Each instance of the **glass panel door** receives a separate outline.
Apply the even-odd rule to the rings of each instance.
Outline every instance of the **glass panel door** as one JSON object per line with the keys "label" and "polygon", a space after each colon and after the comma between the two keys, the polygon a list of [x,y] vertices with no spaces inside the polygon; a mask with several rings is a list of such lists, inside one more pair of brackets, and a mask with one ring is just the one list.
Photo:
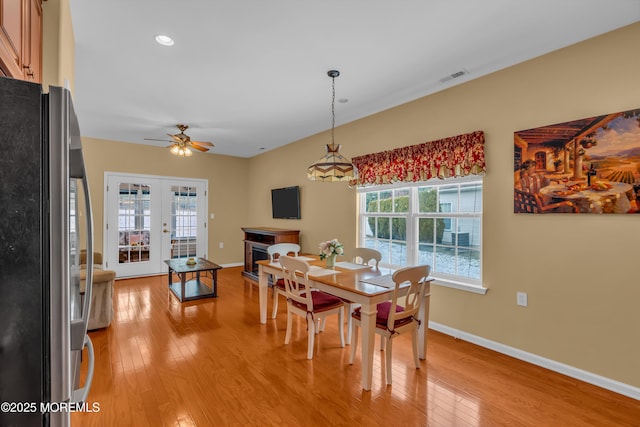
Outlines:
{"label": "glass panel door", "polygon": [[171,237],[171,258],[177,258],[192,257],[196,256],[197,250],[196,243],[197,245],[197,191],[196,187],[172,185],[170,189],[171,208],[170,215]]}
{"label": "glass panel door", "polygon": [[151,186],[146,184],[128,183],[121,183],[119,186],[118,201],[119,205],[118,218],[118,231],[119,235],[118,252],[118,263],[136,263],[149,261],[151,248],[151,238],[150,234],[151,224],[151,212],[150,208]]}
{"label": "glass panel door", "polygon": [[162,240],[155,231],[160,228],[162,181],[154,178],[126,176],[109,176],[107,180],[107,217],[105,234],[106,248],[106,268],[116,271],[117,277],[137,276],[155,274],[162,272],[160,265],[162,261]]}
{"label": "glass panel door", "polygon": [[169,235],[168,251],[165,251],[164,259],[175,258],[206,257],[207,239],[206,223],[207,211],[206,182],[201,181],[166,180],[164,184],[163,232],[165,236]]}
{"label": "glass panel door", "polygon": [[203,180],[185,180],[173,178],[114,175],[107,174],[106,208],[107,220],[105,224],[105,252],[106,268],[116,271],[118,277],[127,277],[159,274],[168,271],[164,261],[171,258],[206,257],[207,245],[207,233],[206,226],[208,206],[207,197],[207,182]]}

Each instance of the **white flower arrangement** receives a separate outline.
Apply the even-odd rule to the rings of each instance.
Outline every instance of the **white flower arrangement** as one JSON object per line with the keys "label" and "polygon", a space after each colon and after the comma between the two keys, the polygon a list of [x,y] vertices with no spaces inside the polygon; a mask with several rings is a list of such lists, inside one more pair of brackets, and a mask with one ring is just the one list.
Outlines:
{"label": "white flower arrangement", "polygon": [[334,238],[334,239],[323,242],[319,244],[320,252],[320,259],[322,260],[333,255],[342,255],[344,252],[343,245],[338,240]]}

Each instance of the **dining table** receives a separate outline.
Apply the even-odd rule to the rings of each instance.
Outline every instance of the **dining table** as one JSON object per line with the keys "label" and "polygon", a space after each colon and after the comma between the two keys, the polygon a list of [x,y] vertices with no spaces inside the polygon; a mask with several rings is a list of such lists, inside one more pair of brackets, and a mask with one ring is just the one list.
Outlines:
{"label": "dining table", "polygon": [[552,184],[541,188],[539,192],[543,197],[546,202],[552,202],[553,199],[570,201],[576,205],[580,213],[627,213],[631,207],[630,201],[627,194],[634,189],[631,184],[620,182],[613,182],[600,180],[601,186],[596,184],[592,185],[588,185],[581,181]]}
{"label": "dining table", "polygon": [[[296,257],[309,263],[311,267],[309,274],[310,285],[314,288],[351,302],[361,304],[361,354],[362,388],[367,391],[371,390],[372,385],[373,365],[377,304],[391,299],[395,284],[392,279],[393,269],[364,265],[343,261],[336,262],[334,267],[328,269],[318,255],[303,255]],[[267,320],[267,308],[269,279],[270,275],[282,277],[282,267],[278,261],[262,260],[257,262],[259,271],[259,313],[260,323],[265,324]],[[426,359],[430,293],[430,286],[433,279],[429,276],[426,280],[425,296],[419,310],[418,347],[419,359]],[[409,286],[408,282],[400,286],[401,291]]]}

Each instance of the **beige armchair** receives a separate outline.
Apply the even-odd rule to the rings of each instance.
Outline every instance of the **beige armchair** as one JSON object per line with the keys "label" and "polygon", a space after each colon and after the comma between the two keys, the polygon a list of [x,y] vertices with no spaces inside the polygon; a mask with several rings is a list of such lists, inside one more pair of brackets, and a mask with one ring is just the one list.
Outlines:
{"label": "beige armchair", "polygon": [[[108,327],[113,317],[113,287],[116,275],[115,271],[96,268],[93,271],[93,282],[91,307],[88,325],[88,329],[91,330]],[[80,270],[80,277],[81,281],[80,283],[81,293],[84,295],[86,283],[86,270]]]}
{"label": "beige armchair", "polygon": [[[93,254],[93,258],[94,268],[98,268],[102,269],[103,259],[102,254],[99,252],[94,252]],[[86,268],[86,263],[87,257],[86,250],[82,249],[80,253],[80,268],[82,269]]]}

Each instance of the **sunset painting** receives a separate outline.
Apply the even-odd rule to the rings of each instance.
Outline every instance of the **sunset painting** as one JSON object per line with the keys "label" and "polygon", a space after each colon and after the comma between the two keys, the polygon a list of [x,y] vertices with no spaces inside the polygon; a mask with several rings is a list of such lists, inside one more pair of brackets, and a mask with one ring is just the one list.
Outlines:
{"label": "sunset painting", "polygon": [[514,132],[514,213],[600,213],[630,214],[640,213],[640,109],[636,109]]}

